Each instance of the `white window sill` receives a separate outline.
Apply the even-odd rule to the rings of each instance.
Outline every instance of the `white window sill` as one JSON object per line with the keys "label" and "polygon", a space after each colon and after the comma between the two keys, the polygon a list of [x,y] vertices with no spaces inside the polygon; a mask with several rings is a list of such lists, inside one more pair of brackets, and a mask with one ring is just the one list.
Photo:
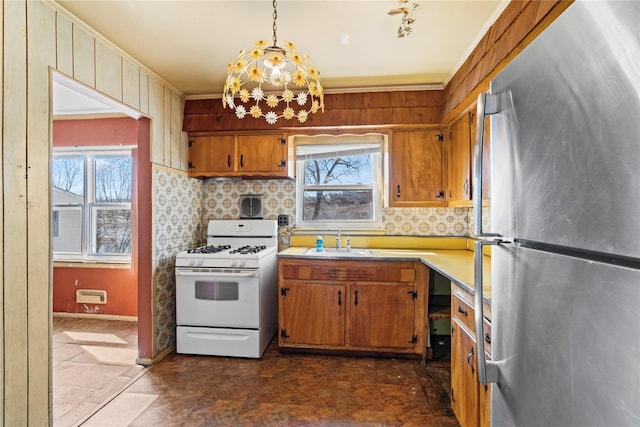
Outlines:
{"label": "white window sill", "polygon": [[131,269],[131,263],[127,261],[128,262],[108,262],[100,261],[102,262],[88,261],[58,261],[60,260],[52,262],[54,267],[71,268],[84,268],[107,269]]}

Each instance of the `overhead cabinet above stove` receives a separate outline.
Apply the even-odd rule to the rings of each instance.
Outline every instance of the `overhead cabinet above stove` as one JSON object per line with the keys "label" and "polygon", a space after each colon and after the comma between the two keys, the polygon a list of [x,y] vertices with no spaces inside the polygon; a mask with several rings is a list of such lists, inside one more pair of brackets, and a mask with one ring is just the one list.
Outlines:
{"label": "overhead cabinet above stove", "polygon": [[193,177],[235,177],[258,178],[293,178],[294,168],[293,150],[289,150],[287,138],[281,133],[265,134],[238,135],[230,134],[208,134],[190,135],[189,142],[189,175]]}

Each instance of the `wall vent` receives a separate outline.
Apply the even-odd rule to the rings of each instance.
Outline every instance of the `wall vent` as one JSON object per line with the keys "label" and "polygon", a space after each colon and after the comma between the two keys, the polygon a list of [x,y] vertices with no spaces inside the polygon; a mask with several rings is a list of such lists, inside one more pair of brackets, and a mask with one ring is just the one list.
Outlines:
{"label": "wall vent", "polygon": [[76,303],[99,304],[107,304],[107,291],[105,290],[79,289],[76,292]]}

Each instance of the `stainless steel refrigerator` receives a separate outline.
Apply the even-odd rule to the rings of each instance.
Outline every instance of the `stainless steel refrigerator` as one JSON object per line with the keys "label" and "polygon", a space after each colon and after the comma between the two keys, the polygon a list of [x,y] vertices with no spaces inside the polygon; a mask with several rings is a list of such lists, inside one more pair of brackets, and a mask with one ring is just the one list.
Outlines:
{"label": "stainless steel refrigerator", "polygon": [[[476,249],[476,314],[478,373],[480,383],[491,383],[491,420],[493,426],[605,426],[640,425],[640,1],[578,1],[572,4],[491,82],[489,94],[479,95],[474,168],[474,233],[478,238]],[[492,361],[485,360],[482,344],[482,246],[491,245]],[[491,206],[489,227],[481,225],[484,115],[490,115]]]}

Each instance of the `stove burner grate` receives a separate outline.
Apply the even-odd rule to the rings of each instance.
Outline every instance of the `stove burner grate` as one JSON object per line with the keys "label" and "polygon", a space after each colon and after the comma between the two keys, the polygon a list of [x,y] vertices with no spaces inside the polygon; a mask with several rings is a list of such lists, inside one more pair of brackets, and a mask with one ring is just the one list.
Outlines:
{"label": "stove burner grate", "polygon": [[188,250],[187,253],[204,254],[208,254],[215,253],[229,249],[230,249],[230,245],[207,245],[209,246],[204,246],[193,249]]}
{"label": "stove burner grate", "polygon": [[247,245],[247,246],[240,247],[233,250],[228,253],[232,254],[254,254],[266,249],[266,245],[261,245],[251,246]]}

